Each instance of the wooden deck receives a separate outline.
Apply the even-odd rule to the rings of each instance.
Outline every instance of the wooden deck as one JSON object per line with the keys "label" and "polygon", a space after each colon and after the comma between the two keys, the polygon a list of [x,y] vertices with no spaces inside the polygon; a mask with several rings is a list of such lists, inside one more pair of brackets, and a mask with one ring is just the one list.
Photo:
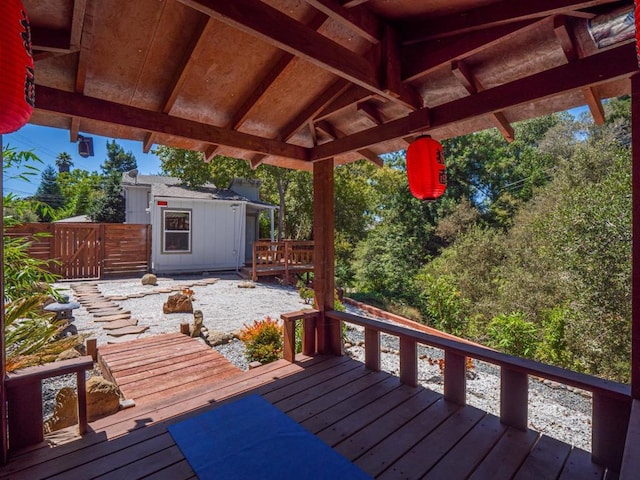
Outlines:
{"label": "wooden deck", "polygon": [[167,426],[248,394],[259,394],[375,478],[393,479],[408,478],[449,479],[577,479],[618,478],[591,462],[589,453],[532,431],[520,431],[500,424],[499,419],[470,406],[460,406],[446,401],[438,394],[425,388],[402,385],[397,378],[386,373],[367,370],[363,364],[347,357],[297,357],[296,364],[282,360],[229,378],[214,385],[204,385],[129,409],[90,424],[90,434],[56,447],[42,447],[13,455],[9,463],[0,472],[0,478],[24,479],[57,478],[150,478],[179,480],[196,477],[167,430]]}
{"label": "wooden deck", "polygon": [[117,384],[125,398],[135,400],[136,404],[146,403],[175,395],[196,386],[213,385],[223,379],[240,374],[243,371],[236,367],[217,351],[184,334],[176,333],[155,336],[114,345],[100,346],[98,353],[98,361],[104,376]]}

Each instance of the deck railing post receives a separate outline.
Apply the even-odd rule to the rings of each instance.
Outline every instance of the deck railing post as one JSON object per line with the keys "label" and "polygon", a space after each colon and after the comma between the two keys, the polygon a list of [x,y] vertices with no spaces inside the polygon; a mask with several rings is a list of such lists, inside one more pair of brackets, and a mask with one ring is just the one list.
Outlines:
{"label": "deck railing post", "polygon": [[592,460],[597,463],[618,472],[621,466],[630,414],[631,404],[631,399],[619,400],[598,392],[593,392],[592,403]]}
{"label": "deck railing post", "polygon": [[365,327],[365,364],[366,368],[375,371],[381,371],[380,341],[380,330]]}
{"label": "deck railing post", "polygon": [[302,350],[302,354],[310,356],[315,354],[317,350],[316,343],[316,315],[312,316],[306,317],[303,320],[303,327]]}
{"label": "deck railing post", "polygon": [[256,282],[258,278],[256,272],[256,265],[258,261],[257,251],[258,247],[258,242],[254,242],[252,248],[252,281]]}
{"label": "deck railing post", "polygon": [[450,351],[445,351],[444,376],[444,399],[461,405],[466,405],[466,357]]}
{"label": "deck railing post", "polygon": [[521,430],[526,431],[528,427],[528,374],[502,366],[501,372],[500,418],[501,423]]}
{"label": "deck railing post", "polygon": [[412,337],[400,336],[399,343],[400,341],[400,380],[401,382],[410,386],[417,386],[418,373],[417,352],[417,343]]}
{"label": "deck railing post", "polygon": [[290,362],[294,362],[295,358],[295,320],[284,320],[283,325],[283,358]]}

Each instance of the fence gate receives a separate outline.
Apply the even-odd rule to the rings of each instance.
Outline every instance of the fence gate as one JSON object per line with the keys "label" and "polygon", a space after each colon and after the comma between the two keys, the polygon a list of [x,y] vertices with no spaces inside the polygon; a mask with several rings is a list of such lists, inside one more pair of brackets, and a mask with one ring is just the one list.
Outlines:
{"label": "fence gate", "polygon": [[57,224],[55,228],[55,236],[53,257],[57,259],[60,263],[53,268],[64,279],[79,279],[100,278],[101,274],[103,253],[102,249],[104,234],[104,224]]}

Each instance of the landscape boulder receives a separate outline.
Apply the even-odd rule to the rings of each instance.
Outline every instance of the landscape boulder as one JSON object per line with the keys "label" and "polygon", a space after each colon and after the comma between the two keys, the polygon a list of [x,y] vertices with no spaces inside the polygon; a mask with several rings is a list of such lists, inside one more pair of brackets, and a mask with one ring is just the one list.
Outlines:
{"label": "landscape boulder", "polygon": [[167,302],[163,304],[163,314],[178,313],[193,313],[193,307],[192,302],[190,297],[183,294],[178,293],[169,296]]}
{"label": "landscape boulder", "polygon": [[201,336],[203,327],[203,312],[200,310],[195,310],[194,315],[194,321],[190,328],[190,337],[197,337]]}
{"label": "landscape boulder", "polygon": [[57,393],[52,416],[44,422],[44,432],[49,433],[68,427],[77,423],[77,396],[74,390],[69,387],[64,387]]}
{"label": "landscape boulder", "polygon": [[150,285],[154,286],[157,285],[157,276],[151,273],[147,273],[142,277],[141,281],[142,285]]}
{"label": "landscape boulder", "polygon": [[113,383],[101,377],[95,376],[87,379],[87,406],[88,420],[92,421],[98,418],[115,413],[119,410],[120,394],[118,387]]}

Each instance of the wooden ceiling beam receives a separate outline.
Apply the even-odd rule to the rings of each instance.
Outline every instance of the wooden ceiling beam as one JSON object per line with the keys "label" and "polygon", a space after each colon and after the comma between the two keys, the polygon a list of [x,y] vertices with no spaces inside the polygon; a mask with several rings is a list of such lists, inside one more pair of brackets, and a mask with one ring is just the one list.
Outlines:
{"label": "wooden ceiling beam", "polygon": [[508,42],[510,39],[528,29],[535,27],[542,20],[526,20],[471,33],[466,35],[419,44],[404,46],[401,51],[402,73],[402,80],[406,82],[417,79],[448,64],[454,60],[463,59],[475,54],[493,47],[501,43]]}
{"label": "wooden ceiling beam", "polygon": [[326,119],[341,111],[352,107],[360,102],[370,100],[376,96],[368,90],[358,86],[352,86],[316,116],[316,120],[321,120]]}
{"label": "wooden ceiling beam", "polygon": [[636,72],[638,68],[634,43],[626,43],[594,55],[563,65],[435,107],[430,110],[425,108],[411,113],[408,116],[313,148],[311,154],[311,161],[322,160],[387,141],[405,137],[410,132],[425,131],[444,126],[470,118],[500,111],[508,108],[579,89],[626,77]]}
{"label": "wooden ceiling beam", "polygon": [[419,22],[407,22],[399,26],[398,30],[403,33],[403,40],[406,44],[419,42],[463,34],[495,26],[502,25],[521,20],[533,19],[560,14],[576,14],[576,11],[613,2],[617,0],[538,0],[534,2],[515,2],[511,0],[502,0],[502,1],[450,15]]}
{"label": "wooden ceiling beam", "polygon": [[278,141],[219,127],[130,106],[60,90],[37,84],[38,95],[36,109],[91,120],[169,135],[173,135],[201,142],[214,143],[263,154],[303,161],[308,160],[308,149]]}
{"label": "wooden ceiling beam", "polygon": [[[461,83],[465,88],[472,95],[485,90],[484,86],[482,84],[473,74],[466,63],[462,61],[454,61],[452,64],[452,71],[454,75]],[[488,114],[507,142],[513,142],[514,138],[514,130],[506,118],[503,112],[496,112]]]}
{"label": "wooden ceiling beam", "polygon": [[357,104],[357,109],[376,125],[380,125],[384,123],[384,120],[379,110],[370,102],[362,102]]}
{"label": "wooden ceiling beam", "polygon": [[70,44],[71,48],[76,49],[80,48],[82,37],[87,5],[87,0],[75,0],[73,10],[70,37]]}
{"label": "wooden ceiling beam", "polygon": [[77,142],[80,128],[80,122],[79,118],[76,117],[72,117],[69,132],[70,138],[70,142],[73,143]]}
{"label": "wooden ceiling beam", "polygon": [[379,19],[369,10],[365,8],[347,8],[342,5],[336,0],[304,0],[309,4],[326,15],[333,20],[356,33],[374,45],[381,43],[381,25]]}
{"label": "wooden ceiling beam", "polygon": [[368,2],[370,0],[342,0],[342,6],[346,8],[352,8],[357,6]]}
{"label": "wooden ceiling beam", "polygon": [[[321,121],[316,126],[319,130],[323,131],[326,135],[334,139],[343,138],[348,135],[342,131],[338,129],[333,125],[326,121]],[[357,153],[361,155],[366,159],[374,164],[379,167],[383,167],[383,160],[376,154],[372,151],[367,148],[357,150]]]}
{"label": "wooden ceiling beam", "polygon": [[[568,61],[572,62],[576,60],[580,57],[576,45],[575,39],[573,34],[569,27],[567,20],[565,16],[559,16],[554,19],[554,30],[556,37],[562,48]],[[594,89],[590,87],[584,87],[582,91],[586,103],[590,111],[595,124],[602,125],[605,123],[605,115],[603,106]]]}
{"label": "wooden ceiling beam", "polygon": [[95,17],[95,2],[92,2],[88,7],[84,9],[84,15],[82,23],[82,33],[80,39],[78,61],[76,71],[75,85],[74,89],[76,93],[84,94],[84,92],[88,69],[90,64],[92,53],[93,34]]}
{"label": "wooden ceiling beam", "polygon": [[403,104],[412,109],[420,107],[416,96],[408,96],[404,92],[390,92],[381,87],[378,76],[378,65],[363,55],[348,49],[272,7],[259,1],[251,0],[235,0],[231,2],[227,0],[178,0],[182,3],[211,17],[311,63],[327,71],[389,99]]}
{"label": "wooden ceiling beam", "polygon": [[66,30],[52,29],[34,26],[31,30],[32,38],[32,49],[35,51],[43,51],[57,53],[64,53],[64,54],[72,52],[72,49],[70,41],[70,32]]}

